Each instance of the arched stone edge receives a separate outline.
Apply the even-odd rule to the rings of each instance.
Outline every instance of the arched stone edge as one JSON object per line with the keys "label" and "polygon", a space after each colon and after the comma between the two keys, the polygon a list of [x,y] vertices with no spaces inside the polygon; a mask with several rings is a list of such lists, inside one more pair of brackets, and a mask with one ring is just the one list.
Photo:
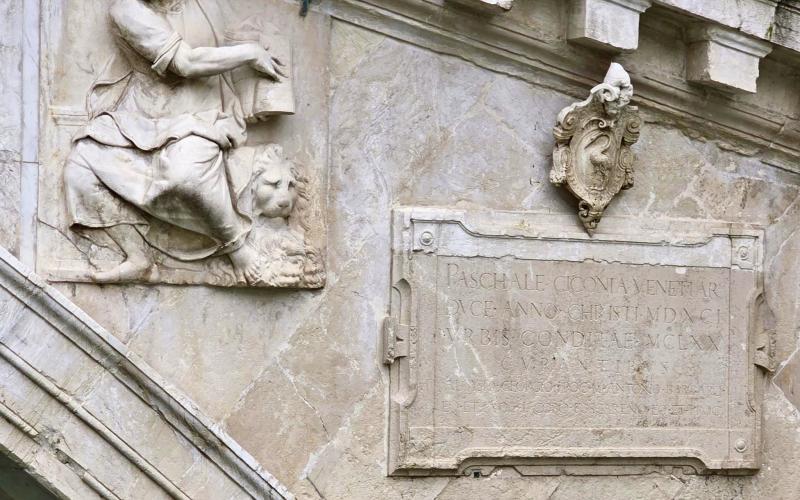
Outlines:
{"label": "arched stone edge", "polygon": [[[170,427],[193,445],[199,453],[253,499],[294,500],[294,496],[246,451],[204,414],[190,398],[173,387],[140,358],[78,307],[20,262],[5,249],[0,247],[0,286],[70,341],[116,379],[152,407]],[[103,498],[119,498],[94,479],[92,472],[70,463],[69,457],[35,452],[36,462],[25,464],[32,475],[59,496],[78,499],[86,487]],[[67,395],[61,394],[59,389],[33,367],[29,366],[5,346],[0,346],[1,357],[93,428],[92,416],[81,415],[78,407],[73,408]],[[115,443],[119,438],[109,431],[96,433],[158,485],[163,486],[166,494],[177,499],[185,497],[178,491],[170,491],[172,483],[132,448],[125,452],[126,443]],[[15,439],[28,442],[29,448],[39,446],[38,430],[0,404],[0,427],[10,427],[16,430]],[[17,461],[22,459],[1,442],[0,449]]]}

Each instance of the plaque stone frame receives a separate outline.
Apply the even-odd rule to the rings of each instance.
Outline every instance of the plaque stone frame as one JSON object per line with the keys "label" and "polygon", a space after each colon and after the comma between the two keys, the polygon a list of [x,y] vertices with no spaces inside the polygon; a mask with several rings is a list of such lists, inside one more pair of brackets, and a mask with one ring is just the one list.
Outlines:
{"label": "plaque stone frame", "polygon": [[[761,350],[770,343],[761,323],[763,232],[756,227],[694,220],[654,220],[608,217],[603,232],[590,237],[567,215],[491,211],[477,212],[432,208],[404,207],[394,210],[392,234],[392,279],[390,313],[383,326],[383,360],[390,368],[388,474],[397,476],[478,474],[496,466],[513,466],[522,474],[583,473],[631,473],[652,467],[679,466],[700,473],[749,474],[760,468],[761,383],[768,352]],[[598,394],[548,395],[536,388],[502,397],[459,379],[481,374],[489,384],[500,372],[499,356],[516,355],[528,341],[515,347],[513,333],[507,348],[496,337],[475,338],[469,346],[464,336],[445,336],[441,320],[458,332],[459,313],[448,306],[456,301],[443,283],[451,279],[448,263],[482,266],[495,270],[514,265],[546,269],[593,269],[600,273],[617,269],[622,277],[652,277],[652,283],[671,272],[710,281],[713,276],[719,283],[715,341],[707,312],[697,325],[673,323],[637,323],[626,338],[635,349],[614,351],[645,363],[644,377],[657,381],[645,384],[662,392],[629,397],[646,412],[630,425],[628,415],[587,411],[550,416],[537,413],[548,405],[590,408]],[[543,270],[540,284],[531,279],[515,293],[532,301],[538,286],[546,296],[548,273]],[[662,337],[647,350],[635,329],[650,328],[652,338]],[[588,382],[602,375],[595,363],[582,372]],[[693,304],[713,300],[687,297],[685,312],[691,317]],[[504,293],[494,292],[492,303],[499,311]],[[641,299],[619,297],[622,302],[662,300],[646,296]],[[665,289],[664,305],[679,300]],[[581,352],[589,361],[596,362],[595,350]],[[530,321],[533,326],[547,324],[542,318]],[[527,381],[528,387],[536,387],[538,376]],[[661,363],[666,368],[658,375],[654,367]],[[619,343],[623,333],[611,335]],[[634,374],[623,372],[619,380]]]}

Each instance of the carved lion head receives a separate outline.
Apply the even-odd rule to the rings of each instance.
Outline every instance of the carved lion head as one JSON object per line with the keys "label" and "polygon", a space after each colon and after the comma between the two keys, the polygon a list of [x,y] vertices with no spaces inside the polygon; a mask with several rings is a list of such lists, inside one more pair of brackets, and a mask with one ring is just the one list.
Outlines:
{"label": "carved lion head", "polygon": [[288,218],[292,213],[300,195],[300,187],[296,168],[293,162],[286,158],[280,145],[271,144],[260,148],[255,155],[254,173],[252,178],[253,208],[254,215],[269,218]]}

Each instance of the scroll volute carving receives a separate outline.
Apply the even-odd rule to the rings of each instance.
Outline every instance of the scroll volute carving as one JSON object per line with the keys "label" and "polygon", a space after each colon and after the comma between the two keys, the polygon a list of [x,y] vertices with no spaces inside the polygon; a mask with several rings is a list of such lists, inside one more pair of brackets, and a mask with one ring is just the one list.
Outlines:
{"label": "scroll volute carving", "polygon": [[633,170],[634,156],[630,147],[638,141],[641,125],[638,108],[629,104],[633,93],[630,77],[620,64],[612,63],[603,82],[592,89],[588,99],[568,106],[559,113],[554,132],[556,142],[550,179],[553,184],[559,186],[563,185],[579,199],[578,214],[585,228],[590,235],[594,233],[606,207],[619,191],[633,187]]}

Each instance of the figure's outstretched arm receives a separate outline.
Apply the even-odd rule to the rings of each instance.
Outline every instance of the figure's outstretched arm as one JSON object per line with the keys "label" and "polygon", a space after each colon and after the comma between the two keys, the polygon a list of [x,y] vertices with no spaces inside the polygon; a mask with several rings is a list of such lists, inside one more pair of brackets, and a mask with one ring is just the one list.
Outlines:
{"label": "figure's outstretched arm", "polygon": [[168,70],[180,76],[190,78],[217,75],[245,65],[250,65],[256,70],[276,80],[284,76],[281,69],[282,63],[270,55],[266,49],[257,43],[247,43],[238,45],[221,47],[190,47],[165,19],[145,3],[138,0],[113,0],[110,10],[110,16],[117,35],[129,46],[152,64],[152,69],[163,76]]}
{"label": "figure's outstretched arm", "polygon": [[170,64],[170,69],[180,76],[187,78],[202,77],[220,74],[237,68],[244,65],[250,65],[256,70],[275,80],[279,80],[281,76],[285,76],[281,69],[282,63],[271,55],[258,44],[252,43],[222,47],[201,47],[193,48],[182,41]]}

